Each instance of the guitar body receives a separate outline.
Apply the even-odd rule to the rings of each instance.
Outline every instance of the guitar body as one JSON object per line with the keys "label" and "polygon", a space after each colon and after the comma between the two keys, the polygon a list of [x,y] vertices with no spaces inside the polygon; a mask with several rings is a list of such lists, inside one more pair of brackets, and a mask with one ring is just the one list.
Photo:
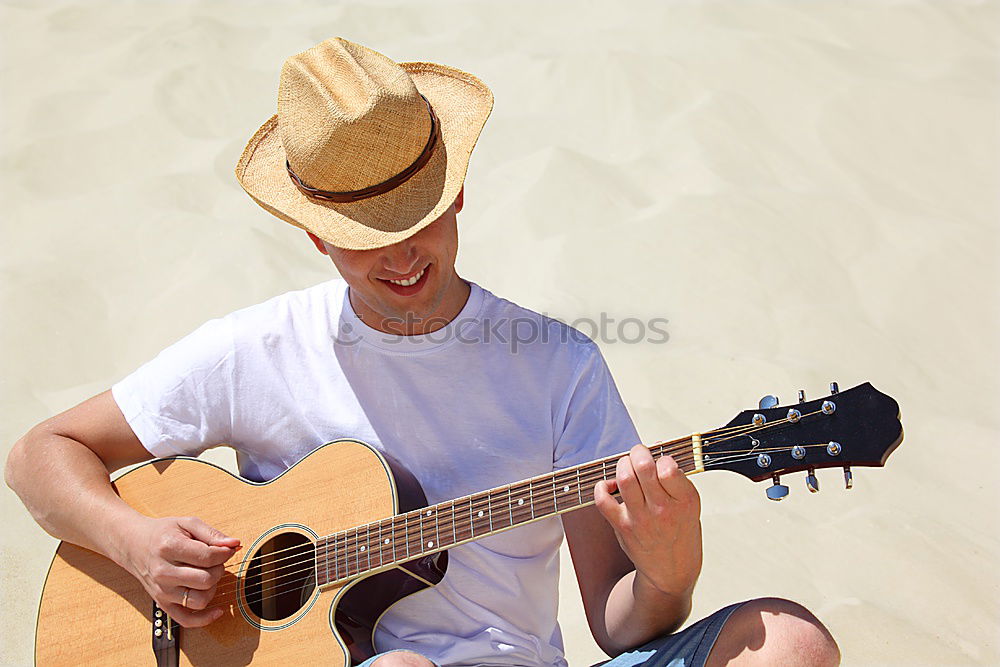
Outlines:
{"label": "guitar body", "polygon": [[[153,601],[137,580],[109,559],[69,543],[61,543],[50,568],[42,594],[37,626],[35,659],[37,665],[244,665],[257,662],[264,664],[355,664],[373,656],[372,633],[384,611],[401,598],[441,581],[446,567],[446,552],[439,552],[339,587],[266,588],[254,571],[266,572],[269,551],[308,550],[318,537],[427,505],[417,480],[400,465],[360,441],[340,440],[320,447],[273,481],[257,483],[241,479],[212,464],[190,458],[159,459],[137,467],[114,481],[117,492],[131,507],[151,517],[195,515],[227,535],[239,538],[244,546],[227,565],[211,606],[223,606],[224,616],[204,628],[171,628],[168,618],[157,639]],[[160,649],[159,659],[154,650],[154,638]],[[271,560],[288,560],[285,554]]]}

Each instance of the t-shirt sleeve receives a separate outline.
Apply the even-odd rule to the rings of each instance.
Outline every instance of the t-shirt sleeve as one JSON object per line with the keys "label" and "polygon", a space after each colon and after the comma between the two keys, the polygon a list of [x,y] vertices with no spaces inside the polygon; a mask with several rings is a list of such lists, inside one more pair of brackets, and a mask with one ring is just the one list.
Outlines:
{"label": "t-shirt sleeve", "polygon": [[228,318],[212,319],[162,351],[158,355],[112,386],[112,395],[130,426],[144,447],[156,457],[183,455],[195,456],[207,449],[230,440],[232,428],[234,357],[232,325]]}
{"label": "t-shirt sleeve", "polygon": [[586,345],[585,355],[578,364],[562,408],[557,416],[557,437],[553,458],[554,468],[560,469],[625,452],[641,441],[619,393],[602,354],[596,344],[591,342]]}

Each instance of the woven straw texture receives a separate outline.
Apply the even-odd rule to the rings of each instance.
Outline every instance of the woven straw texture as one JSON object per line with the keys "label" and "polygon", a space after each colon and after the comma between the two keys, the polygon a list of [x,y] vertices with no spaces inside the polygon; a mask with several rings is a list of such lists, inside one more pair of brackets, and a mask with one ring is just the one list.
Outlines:
{"label": "woven straw texture", "polygon": [[[465,179],[471,154],[494,103],[491,90],[472,74],[447,66],[425,62],[395,63],[383,55],[336,37],[287,60],[282,70],[277,113],[264,123],[249,141],[236,167],[236,177],[242,187],[261,207],[282,220],[309,231],[338,248],[372,249],[402,241],[440,217],[453,204]],[[336,191],[357,189],[381,182],[406,168],[421,152],[430,131],[430,120],[421,93],[430,102],[440,122],[441,135],[426,165],[402,185],[388,192],[355,202],[339,203],[310,198],[295,186],[286,169],[287,158],[298,176],[311,187]]]}

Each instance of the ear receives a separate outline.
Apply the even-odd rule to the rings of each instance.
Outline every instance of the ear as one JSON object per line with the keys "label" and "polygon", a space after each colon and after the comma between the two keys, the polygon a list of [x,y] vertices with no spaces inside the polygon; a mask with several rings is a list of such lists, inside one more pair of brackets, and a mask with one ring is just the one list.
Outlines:
{"label": "ear", "polygon": [[454,203],[455,205],[455,211],[457,215],[462,210],[464,203],[464,183]]}
{"label": "ear", "polygon": [[324,242],[312,233],[307,231],[307,234],[319,252],[324,255],[329,255],[328,251],[324,244]]}

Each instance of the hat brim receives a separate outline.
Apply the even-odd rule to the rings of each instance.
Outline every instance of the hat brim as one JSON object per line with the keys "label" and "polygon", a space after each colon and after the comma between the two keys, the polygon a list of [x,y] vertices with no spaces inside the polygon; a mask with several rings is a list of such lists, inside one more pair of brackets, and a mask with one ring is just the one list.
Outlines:
{"label": "hat brim", "polygon": [[348,249],[370,249],[387,246],[408,238],[440,217],[453,203],[463,185],[472,151],[493,106],[493,95],[487,86],[475,76],[457,69],[433,63],[398,63],[410,76],[419,92],[428,99],[440,121],[441,135],[427,164],[401,186],[380,195],[349,203],[340,203],[310,199],[294,185],[286,169],[286,154],[280,138],[277,115],[271,117],[252,137],[245,148],[235,170],[238,182],[261,207],[282,220],[313,233],[333,246]]}

